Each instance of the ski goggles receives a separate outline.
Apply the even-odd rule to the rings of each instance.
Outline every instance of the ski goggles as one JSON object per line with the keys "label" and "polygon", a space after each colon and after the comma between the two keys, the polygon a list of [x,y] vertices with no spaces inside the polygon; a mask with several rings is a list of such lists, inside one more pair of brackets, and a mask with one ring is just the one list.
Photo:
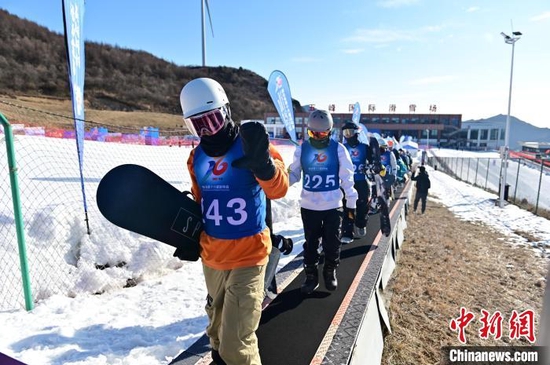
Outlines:
{"label": "ski goggles", "polygon": [[351,129],[347,128],[349,129],[344,129],[342,133],[345,138],[350,138],[359,133],[358,132],[358,131],[354,129]]}
{"label": "ski goggles", "polygon": [[190,118],[184,118],[184,122],[191,133],[199,137],[206,136],[210,136],[215,134],[220,131],[223,127],[225,123],[226,113],[221,109],[215,109],[205,113],[189,117]]}
{"label": "ski goggles", "polygon": [[309,137],[317,140],[321,140],[329,137],[330,135],[330,130],[326,131],[319,132],[310,130],[308,128],[308,132],[307,132]]}

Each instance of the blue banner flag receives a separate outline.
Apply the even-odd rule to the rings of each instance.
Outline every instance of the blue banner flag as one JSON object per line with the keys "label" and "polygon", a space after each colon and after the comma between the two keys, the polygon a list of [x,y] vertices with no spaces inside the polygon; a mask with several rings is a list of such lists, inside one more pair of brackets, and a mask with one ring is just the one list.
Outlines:
{"label": "blue banner flag", "polygon": [[67,56],[74,122],[81,184],[84,208],[86,216],[86,223],[88,223],[87,216],[87,206],[84,186],[83,169],[84,125],[84,88],[85,66],[85,54],[83,32],[84,4],[84,0],[62,0],[63,18],[64,23],[65,41]]}
{"label": "blue banner flag", "polygon": [[361,115],[361,111],[359,102],[355,102],[352,115],[352,122],[356,124],[359,128],[360,133],[359,134],[359,139],[358,137],[359,142],[369,145],[369,139],[367,134],[367,130],[366,126],[362,125],[360,122]]}
{"label": "blue banner flag", "polygon": [[280,117],[292,141],[297,142],[294,118],[294,114],[291,95],[289,85],[286,76],[281,71],[275,70],[270,75],[267,88]]}
{"label": "blue banner flag", "polygon": [[356,102],[354,105],[352,117],[352,121],[359,126],[361,113],[360,106],[359,102]]}

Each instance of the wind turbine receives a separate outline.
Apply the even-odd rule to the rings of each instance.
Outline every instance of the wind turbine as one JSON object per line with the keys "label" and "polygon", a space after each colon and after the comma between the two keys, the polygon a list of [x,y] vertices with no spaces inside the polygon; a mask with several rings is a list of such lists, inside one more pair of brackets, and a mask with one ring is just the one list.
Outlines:
{"label": "wind turbine", "polygon": [[210,24],[210,26],[212,33],[213,38],[215,36],[214,35],[211,17],[210,13],[208,0],[201,0],[201,15],[202,37],[202,66],[205,67],[206,65],[206,47],[205,26],[205,5],[206,7],[206,11],[207,11]]}

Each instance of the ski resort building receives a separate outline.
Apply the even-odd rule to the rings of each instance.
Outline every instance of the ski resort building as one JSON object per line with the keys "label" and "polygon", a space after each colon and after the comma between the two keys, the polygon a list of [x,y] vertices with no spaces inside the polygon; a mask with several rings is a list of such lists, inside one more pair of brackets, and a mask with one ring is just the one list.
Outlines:
{"label": "ski resort building", "polygon": [[505,144],[505,133],[506,123],[498,121],[477,121],[475,122],[466,122],[463,124],[462,137],[464,147],[472,149],[497,149]]}
{"label": "ski resort building", "polygon": [[[434,113],[426,114],[416,114],[412,113],[404,114],[392,113],[388,114],[376,113],[362,113],[360,119],[360,123],[366,126],[369,132],[376,132],[384,136],[393,136],[398,140],[403,135],[408,136],[412,136],[413,140],[423,145],[428,144],[432,146],[437,146],[448,143],[451,135],[462,129],[462,114],[438,114]],[[264,115],[265,124],[268,131],[273,131],[272,137],[277,138],[285,138],[286,131],[277,112],[271,112]],[[305,135],[309,112],[299,112],[294,115],[296,131],[298,138]],[[352,113],[338,113],[332,112],[335,131],[339,136],[341,127],[347,122],[352,120]]]}

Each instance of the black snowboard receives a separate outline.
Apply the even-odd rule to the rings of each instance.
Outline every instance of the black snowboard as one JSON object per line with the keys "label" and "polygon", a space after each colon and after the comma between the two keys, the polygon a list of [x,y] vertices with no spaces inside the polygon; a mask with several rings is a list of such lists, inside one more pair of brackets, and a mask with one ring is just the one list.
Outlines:
{"label": "black snowboard", "polygon": [[191,192],[181,192],[168,182],[146,168],[138,165],[127,164],[116,167],[108,172],[100,181],[97,191],[96,199],[100,211],[107,220],[120,227],[170,245],[176,248],[174,255],[183,260],[196,261],[199,257],[199,239],[202,228],[202,217],[200,205],[190,197]]}

